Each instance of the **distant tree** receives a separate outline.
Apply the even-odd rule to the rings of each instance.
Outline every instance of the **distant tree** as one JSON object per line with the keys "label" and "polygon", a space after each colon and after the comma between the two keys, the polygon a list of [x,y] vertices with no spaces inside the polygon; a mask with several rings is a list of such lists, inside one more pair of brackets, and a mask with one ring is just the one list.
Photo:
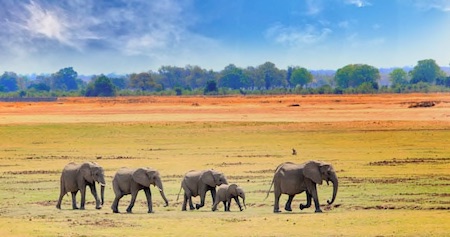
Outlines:
{"label": "distant tree", "polygon": [[420,82],[424,82],[429,83],[431,84],[435,82],[437,78],[445,77],[445,74],[436,63],[435,60],[431,59],[426,59],[424,60],[420,60],[410,73],[411,77],[411,81],[410,82],[411,84],[415,84]]}
{"label": "distant tree", "polygon": [[100,76],[92,79],[88,86],[87,85],[85,96],[90,97],[108,97],[115,96],[116,94],[116,88],[108,77],[102,75]]}
{"label": "distant tree", "polygon": [[49,92],[51,88],[46,84],[41,82],[39,83],[34,83],[29,86],[28,85],[28,89],[34,89],[38,91],[45,91]]}
{"label": "distant tree", "polygon": [[109,77],[109,78],[114,86],[117,88],[123,90],[121,89],[125,89],[127,88],[127,84],[128,84],[127,78],[123,77]]}
{"label": "distant tree", "polygon": [[274,63],[268,62],[267,62],[257,67],[259,68],[257,68],[259,74],[262,78],[265,84],[265,88],[268,89],[279,87],[286,87],[287,85],[287,81],[284,73],[277,68]]}
{"label": "distant tree", "polygon": [[391,85],[392,87],[399,86],[407,85],[408,83],[408,75],[404,70],[400,68],[396,68],[389,74],[389,78],[391,82]]}
{"label": "distant tree", "polygon": [[57,90],[69,91],[74,90],[78,90],[79,79],[78,81],[77,79],[78,75],[76,71],[74,71],[72,67],[68,67],[66,68],[60,69],[59,71],[53,74],[52,74],[51,78],[52,82],[52,89]]}
{"label": "distant tree", "polygon": [[218,90],[217,84],[216,81],[212,80],[208,80],[206,83],[205,89],[204,90],[204,94],[217,94]]}
{"label": "distant tree", "polygon": [[450,87],[450,77],[439,77],[441,78],[437,78],[436,81],[436,85],[444,86],[446,87]]}
{"label": "distant tree", "polygon": [[185,69],[180,67],[170,66],[162,66],[158,71],[159,75],[160,75],[159,79],[161,84],[166,88],[172,89],[176,87],[182,87],[182,88],[187,86],[185,79],[187,74]]}
{"label": "distant tree", "polygon": [[231,64],[227,66],[220,72],[219,81],[219,87],[224,87],[233,89],[248,88],[250,84],[249,82],[249,78],[244,74],[244,70],[235,66],[234,64]]}
{"label": "distant tree", "polygon": [[130,88],[138,89],[144,91],[160,90],[162,89],[162,85],[158,84],[155,80],[151,75],[150,73],[144,72],[143,73],[135,74],[136,73],[131,74],[129,80],[129,84]]}
{"label": "distant tree", "polygon": [[9,92],[20,90],[18,84],[19,78],[17,74],[13,72],[4,72],[4,73],[0,78],[0,91]]}
{"label": "distant tree", "polygon": [[372,66],[364,64],[351,64],[339,69],[338,69],[335,75],[335,82],[339,88],[355,88],[359,86],[364,83],[368,83],[375,86],[380,78],[380,74],[378,69]]}
{"label": "distant tree", "polygon": [[312,82],[313,80],[313,75],[305,68],[301,67],[297,67],[292,69],[291,75],[289,79],[291,86],[299,86],[302,88],[307,84]]}

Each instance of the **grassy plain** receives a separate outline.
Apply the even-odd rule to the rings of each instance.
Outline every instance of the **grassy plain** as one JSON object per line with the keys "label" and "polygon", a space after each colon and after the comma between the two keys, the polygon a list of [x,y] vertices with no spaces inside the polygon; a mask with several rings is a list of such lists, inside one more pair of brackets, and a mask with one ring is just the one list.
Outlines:
{"label": "grassy plain", "polygon": [[[243,97],[156,97],[96,99],[66,98],[50,103],[0,103],[0,236],[135,236],[139,235],[174,236],[393,236],[449,236],[450,230],[450,94],[410,94],[405,95],[301,96]],[[113,214],[109,208],[114,197],[111,185],[107,186],[104,209],[95,210],[92,196],[88,194],[86,211],[70,210],[70,195],[64,198],[61,211],[55,208],[59,192],[59,176],[64,165],[71,161],[81,162],[87,160],[95,161],[104,167],[108,184],[117,169],[124,166],[133,167],[147,166],[157,168],[161,173],[170,205],[165,207],[156,189],[152,187],[155,214],[146,214],[145,196],[141,192],[132,214]],[[297,206],[306,199],[304,193],[294,198],[293,213],[272,214],[273,194],[264,200],[276,166],[284,161],[301,162],[313,159],[332,163],[337,171],[340,183],[336,202],[330,206],[324,205],[331,196],[332,186],[319,186],[319,196],[325,213],[315,214],[313,208],[300,211]],[[224,213],[222,205],[215,213],[210,211],[211,199],[202,210],[181,212],[181,200],[177,201],[181,178],[188,170],[209,168],[224,171],[230,182],[240,184],[247,192],[247,209],[240,213],[234,203],[230,213]],[[434,101],[436,106],[427,108],[408,108],[412,104],[422,101]],[[131,197],[126,195],[121,201],[119,210],[124,211]],[[292,147],[298,151],[296,156],[291,154]]]}

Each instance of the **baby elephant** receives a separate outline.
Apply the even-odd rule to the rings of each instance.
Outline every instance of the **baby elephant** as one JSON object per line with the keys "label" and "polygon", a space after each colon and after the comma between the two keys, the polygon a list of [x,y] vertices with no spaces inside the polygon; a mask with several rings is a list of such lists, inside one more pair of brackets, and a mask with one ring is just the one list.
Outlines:
{"label": "baby elephant", "polygon": [[225,211],[230,211],[230,206],[232,197],[235,200],[239,207],[241,212],[243,210],[238,197],[241,197],[243,201],[244,206],[246,209],[245,200],[245,194],[242,188],[236,185],[237,184],[226,185],[228,184],[223,184],[218,187],[216,198],[213,205],[212,210],[212,211],[216,211],[217,210],[217,206],[219,202],[223,202]]}
{"label": "baby elephant", "polygon": [[150,189],[150,185],[152,184],[158,188],[166,206],[168,205],[168,201],[165,196],[162,183],[159,172],[157,170],[150,168],[140,168],[136,169],[122,168],[117,171],[114,177],[113,182],[113,187],[115,195],[115,199],[111,207],[114,213],[119,213],[118,207],[119,201],[124,195],[131,194],[132,196],[131,201],[127,209],[127,213],[131,213],[137,196],[138,191],[143,189],[145,193],[147,201],[148,209],[148,213],[153,213],[152,204],[152,197]]}

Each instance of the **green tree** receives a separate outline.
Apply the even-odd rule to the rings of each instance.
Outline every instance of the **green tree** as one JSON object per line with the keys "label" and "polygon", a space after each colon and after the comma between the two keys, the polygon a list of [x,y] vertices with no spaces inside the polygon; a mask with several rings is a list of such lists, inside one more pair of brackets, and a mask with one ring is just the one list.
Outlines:
{"label": "green tree", "polygon": [[339,69],[338,69],[335,75],[335,81],[337,86],[341,88],[355,88],[359,86],[364,83],[367,83],[375,86],[380,78],[380,74],[378,69],[372,66],[364,64],[351,64]]}
{"label": "green tree", "polygon": [[265,88],[268,89],[279,87],[286,87],[287,85],[287,81],[284,73],[280,70],[274,64],[270,62],[267,62],[257,67],[259,76],[263,79]]}
{"label": "green tree", "polygon": [[302,88],[307,84],[312,82],[313,80],[313,76],[306,68],[300,67],[295,67],[297,68],[293,68],[293,69],[290,76],[289,81],[292,87],[293,85],[294,87],[298,85]]}
{"label": "green tree", "polygon": [[249,82],[248,77],[244,74],[244,70],[235,66],[235,65],[231,64],[227,66],[220,72],[219,83],[219,87],[224,87],[234,89],[246,88],[250,85]]}
{"label": "green tree", "polygon": [[74,71],[72,67],[69,67],[61,69],[59,71],[51,75],[52,83],[52,89],[57,90],[69,91],[78,89],[78,83],[77,79],[78,75],[76,71]]}
{"label": "green tree", "polygon": [[389,75],[389,77],[391,82],[391,86],[393,87],[407,85],[408,83],[408,75],[404,70],[400,68],[395,68]]}
{"label": "green tree", "polygon": [[129,82],[130,88],[138,89],[144,91],[160,90],[162,89],[162,85],[157,83],[150,73],[144,72],[142,73],[136,74],[134,73],[130,75]]}
{"label": "green tree", "polygon": [[15,91],[19,90],[18,81],[19,83],[19,78],[17,74],[13,72],[4,72],[4,73],[0,78],[0,91],[9,92]]}
{"label": "green tree", "polygon": [[208,80],[206,83],[205,90],[204,88],[204,92],[205,96],[207,94],[217,94],[218,90],[217,84],[216,81],[212,80]]}
{"label": "green tree", "polygon": [[108,77],[102,75],[98,77],[93,79],[88,85],[86,91],[85,96],[90,97],[97,97],[99,96],[104,97],[108,97],[115,96],[116,94],[116,88]]}
{"label": "green tree", "polygon": [[410,73],[411,75],[411,79],[410,83],[415,84],[420,82],[424,82],[429,83],[431,84],[435,82],[437,78],[445,77],[445,73],[444,73],[433,59],[426,59],[424,60],[420,60]]}

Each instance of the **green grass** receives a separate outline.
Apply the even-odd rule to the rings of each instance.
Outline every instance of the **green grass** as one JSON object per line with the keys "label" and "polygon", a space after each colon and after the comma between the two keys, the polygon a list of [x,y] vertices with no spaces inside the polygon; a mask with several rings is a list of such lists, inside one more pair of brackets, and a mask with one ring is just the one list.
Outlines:
{"label": "green grass", "polygon": [[[440,236],[448,234],[450,213],[450,162],[449,129],[423,126],[396,129],[394,121],[391,127],[363,127],[353,128],[349,125],[319,123],[207,122],[173,122],[169,123],[93,123],[29,125],[5,125],[0,127],[0,235],[6,236],[134,236],[150,232],[160,236],[184,236],[192,234],[203,236],[284,236],[304,233],[308,236]],[[140,193],[132,214],[112,214],[110,208],[114,196],[110,184],[106,189],[106,204],[102,210],[95,210],[92,195],[87,195],[87,211],[70,211],[70,195],[64,198],[61,211],[55,208],[59,192],[59,174],[64,165],[71,161],[81,162],[87,160],[95,161],[104,167],[108,185],[117,169],[123,166],[135,167],[146,166],[157,168],[162,175],[166,194],[170,203],[169,207],[162,207],[163,202],[156,189],[152,188],[156,214],[146,214],[144,193]],[[300,211],[297,206],[306,199],[304,194],[297,195],[293,203],[294,213],[272,214],[273,195],[264,201],[276,165],[288,161],[301,163],[308,160],[321,160],[333,164],[341,181],[336,202],[330,207],[323,206],[324,213],[315,215],[313,208]],[[224,213],[219,205],[219,212],[210,212],[211,200],[207,198],[207,205],[199,211],[181,212],[181,201],[176,201],[182,175],[192,169],[203,169],[212,168],[225,172],[230,182],[240,184],[247,192],[247,209],[239,213],[235,204],[231,206],[232,213]],[[319,187],[319,196],[322,206],[331,197],[332,187],[324,185]],[[131,197],[126,195],[121,201],[119,208],[124,211]],[[291,148],[297,149],[298,156],[291,156]],[[283,197],[282,205],[288,197]]]}

